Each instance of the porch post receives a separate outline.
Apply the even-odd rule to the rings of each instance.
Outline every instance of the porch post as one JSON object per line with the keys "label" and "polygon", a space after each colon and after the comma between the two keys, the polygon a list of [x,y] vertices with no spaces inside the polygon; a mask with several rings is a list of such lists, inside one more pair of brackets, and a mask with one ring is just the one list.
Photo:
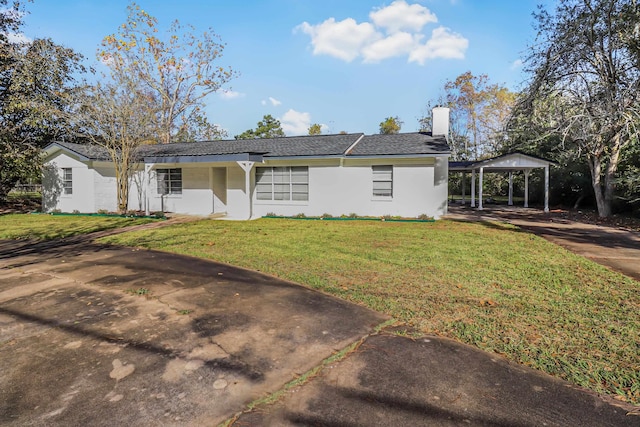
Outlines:
{"label": "porch post", "polygon": [[544,212],[549,212],[549,165],[546,165],[544,169],[545,188],[544,199]]}
{"label": "porch post", "polygon": [[144,170],[143,181],[144,179],[144,195],[145,211],[145,215],[148,216],[150,215],[149,198],[149,194],[148,196],[149,191],[150,177],[150,171],[152,167],[152,164],[145,163]]}
{"label": "porch post", "polygon": [[465,185],[465,172],[461,172],[461,176],[462,176],[461,180],[462,194],[462,199],[461,204],[464,205],[465,205],[465,194],[466,190]]}
{"label": "porch post", "polygon": [[484,168],[482,167],[480,168],[479,177],[479,197],[478,208],[479,210],[483,210],[483,172]]}
{"label": "porch post", "polygon": [[530,169],[526,169],[524,170],[525,182],[524,203],[524,207],[527,208],[529,207],[528,203],[528,199],[529,187],[528,180],[530,172]]}
{"label": "porch post", "polygon": [[246,161],[242,162],[239,161],[238,164],[243,170],[245,173],[245,195],[246,195],[248,219],[251,219],[252,215],[252,205],[250,181],[251,176],[250,172],[255,162]]}
{"label": "porch post", "polygon": [[508,201],[508,205],[511,206],[513,205],[513,172],[510,171],[509,174],[509,178]]}
{"label": "porch post", "polygon": [[475,192],[476,174],[475,169],[472,169],[471,191],[471,207],[475,207],[476,206],[475,201]]}

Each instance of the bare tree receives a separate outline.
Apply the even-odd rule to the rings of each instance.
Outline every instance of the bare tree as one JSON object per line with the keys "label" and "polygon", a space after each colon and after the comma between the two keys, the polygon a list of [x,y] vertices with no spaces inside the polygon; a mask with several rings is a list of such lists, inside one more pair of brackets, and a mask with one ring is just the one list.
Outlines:
{"label": "bare tree", "polygon": [[80,108],[73,114],[73,120],[84,136],[94,144],[106,149],[115,168],[118,210],[124,214],[128,209],[129,191],[131,179],[140,160],[139,151],[143,143],[156,139],[156,116],[160,109],[159,103],[152,93],[139,86],[138,82],[123,74],[115,74],[112,82],[88,87],[82,100]]}
{"label": "bare tree", "polygon": [[160,103],[160,113],[158,119],[159,138],[161,143],[169,143],[182,126],[199,117],[203,99],[208,95],[221,89],[237,74],[232,70],[216,64],[223,53],[225,45],[221,43],[218,36],[210,31],[199,36],[193,35],[194,27],[181,25],[178,21],[174,21],[167,32],[164,40],[158,37],[158,20],[133,3],[128,6],[129,13],[127,21],[119,27],[118,33],[105,37],[102,43],[103,48],[98,55],[101,60],[112,68],[124,71],[143,82],[147,90],[153,93]]}

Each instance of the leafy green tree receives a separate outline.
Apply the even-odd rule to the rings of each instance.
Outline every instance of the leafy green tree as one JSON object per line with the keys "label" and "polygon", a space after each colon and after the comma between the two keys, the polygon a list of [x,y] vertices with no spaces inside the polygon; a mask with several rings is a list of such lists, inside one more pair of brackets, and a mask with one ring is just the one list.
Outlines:
{"label": "leafy green tree", "polygon": [[235,136],[235,140],[250,139],[285,137],[285,133],[282,129],[280,121],[269,115],[264,115],[262,120],[257,123],[256,129],[249,129],[240,134]]}
{"label": "leafy green tree", "polygon": [[131,78],[140,80],[160,103],[160,110],[157,116],[158,137],[161,143],[170,143],[172,139],[183,127],[186,122],[187,127],[197,126],[204,100],[206,96],[221,89],[238,74],[231,69],[218,64],[225,47],[218,36],[210,30],[198,36],[194,34],[194,27],[181,25],[178,21],[174,21],[163,38],[159,37],[158,20],[142,9],[134,2],[128,6],[129,14],[126,22],[120,26],[117,33],[105,37],[98,55],[100,60],[112,69],[117,69],[130,74]]}
{"label": "leafy green tree", "polygon": [[399,118],[400,117],[394,116],[396,117],[388,117],[383,121],[379,125],[380,134],[399,134],[400,130],[403,123]]}
{"label": "leafy green tree", "polygon": [[454,158],[463,159],[476,159],[493,156],[499,153],[505,135],[504,130],[515,100],[515,94],[499,84],[492,84],[486,74],[477,76],[468,71],[447,82],[444,87],[445,95],[439,102],[450,108],[451,120],[451,139]]}
{"label": "leafy green tree", "polygon": [[[72,75],[85,71],[81,63],[82,57],[71,50],[58,45],[48,39],[37,39],[31,42],[11,42],[7,34],[19,31],[22,23],[20,18],[25,13],[19,3],[11,3],[11,7],[0,10],[0,201],[5,200],[8,193],[17,182],[31,178],[38,179],[41,171],[40,149],[50,141],[57,138],[68,138],[71,134],[68,123],[65,119],[65,112],[69,110],[71,103],[71,96],[76,89],[76,82]],[[7,0],[0,0],[0,6],[7,6]]]}
{"label": "leafy green tree", "polygon": [[618,169],[627,149],[638,143],[637,125],[639,121],[640,93],[640,66],[638,26],[640,11],[635,0],[559,0],[552,14],[542,8],[535,16],[539,35],[525,63],[531,78],[518,106],[520,125],[525,124],[541,133],[542,137],[557,136],[557,150],[569,150],[588,165],[599,216],[606,217],[612,213]]}
{"label": "leafy green tree", "polygon": [[318,135],[322,134],[322,128],[320,124],[316,123],[313,124],[312,123],[308,129],[308,135]]}

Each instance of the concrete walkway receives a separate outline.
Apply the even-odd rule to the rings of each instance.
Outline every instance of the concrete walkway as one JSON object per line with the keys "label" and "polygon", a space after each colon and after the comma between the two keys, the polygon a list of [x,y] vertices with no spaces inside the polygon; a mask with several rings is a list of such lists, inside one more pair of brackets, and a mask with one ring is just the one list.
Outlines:
{"label": "concrete walkway", "polygon": [[[388,328],[377,334],[374,328],[389,319],[382,314],[274,277],[210,261],[153,251],[97,245],[81,237],[52,242],[0,241],[0,424],[11,426],[200,426],[211,426],[232,418],[234,426],[371,426],[404,425],[445,426],[471,425],[490,426],[639,426],[640,418],[638,408],[598,396],[541,373],[463,344],[436,337],[409,338],[396,335]],[[277,404],[247,409],[249,402],[268,396],[336,352],[358,341],[361,345],[344,359],[324,367],[315,378],[285,392]]]}
{"label": "concrete walkway", "polygon": [[607,226],[582,223],[561,218],[552,214],[545,213],[538,209],[531,209],[501,206],[488,208],[481,211],[467,207],[456,206],[450,208],[446,219],[468,221],[500,221],[509,223],[540,236],[569,250],[637,280],[640,281],[640,233]]}

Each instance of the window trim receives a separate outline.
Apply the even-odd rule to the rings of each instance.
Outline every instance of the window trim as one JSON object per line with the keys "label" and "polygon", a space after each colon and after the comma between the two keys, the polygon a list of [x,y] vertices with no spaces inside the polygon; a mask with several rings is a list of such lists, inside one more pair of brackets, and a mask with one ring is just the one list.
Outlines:
{"label": "window trim", "polygon": [[[183,194],[183,179],[182,168],[159,168],[155,170],[156,174],[156,190],[159,195],[168,196],[178,196]],[[166,192],[161,192],[161,178],[163,186],[166,186]],[[174,177],[174,175],[179,176],[180,177]]]}
{"label": "window trim", "polygon": [[297,203],[307,203],[309,200],[309,166],[262,166],[256,167],[255,176],[255,198],[256,202]]}
{"label": "window trim", "polygon": [[[394,170],[393,165],[372,165],[372,197],[375,199],[384,199],[388,200],[393,198],[393,194],[394,184],[393,186]],[[376,188],[376,183],[389,183],[389,190]]]}
{"label": "window trim", "polygon": [[68,196],[73,195],[73,168],[61,168],[62,172],[62,191],[63,195]]}

